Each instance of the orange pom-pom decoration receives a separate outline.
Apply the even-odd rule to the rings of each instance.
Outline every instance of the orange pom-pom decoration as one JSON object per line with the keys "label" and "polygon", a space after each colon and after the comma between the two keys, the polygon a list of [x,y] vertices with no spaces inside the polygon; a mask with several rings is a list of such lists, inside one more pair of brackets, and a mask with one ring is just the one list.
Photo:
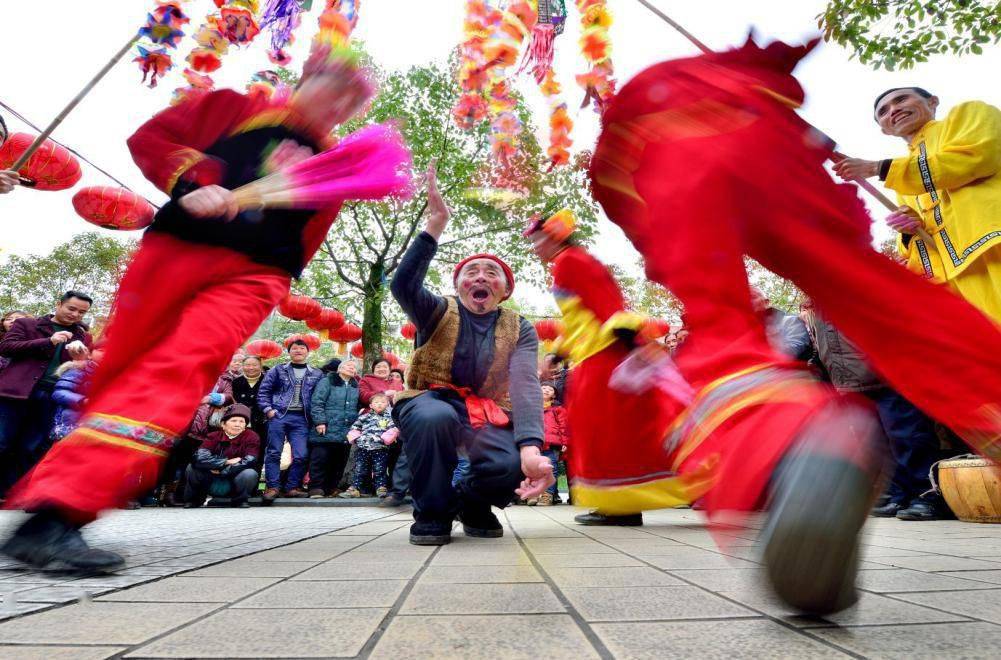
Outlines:
{"label": "orange pom-pom decoration", "polygon": [[401,328],[400,332],[402,337],[411,341],[415,340],[417,329],[414,323],[409,322],[404,324]]}
{"label": "orange pom-pom decoration", "polygon": [[[28,159],[26,163],[18,170],[19,175],[28,181],[27,186],[40,190],[58,191],[73,187],[80,179],[82,174],[79,162],[67,149],[47,139]],[[0,148],[0,170],[9,169],[30,146],[34,141],[34,136],[24,133],[14,133]]]}
{"label": "orange pom-pom decoration", "polygon": [[100,186],[82,188],[73,196],[72,201],[75,210],[86,221],[103,228],[117,230],[136,230],[145,228],[152,223],[154,216],[154,209],[150,203],[142,197],[124,188]]}
{"label": "orange pom-pom decoration", "polygon": [[307,296],[289,294],[279,305],[279,310],[282,315],[293,320],[301,320],[310,319],[319,315],[322,311],[322,307],[319,302]]}

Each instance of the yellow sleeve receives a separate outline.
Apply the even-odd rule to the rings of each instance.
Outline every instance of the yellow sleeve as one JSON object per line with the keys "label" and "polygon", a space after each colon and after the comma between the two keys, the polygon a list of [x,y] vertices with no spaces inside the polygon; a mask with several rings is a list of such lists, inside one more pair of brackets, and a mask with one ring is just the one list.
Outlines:
{"label": "yellow sleeve", "polygon": [[[976,180],[996,174],[1001,168],[1001,110],[991,105],[978,101],[971,101],[955,107],[944,120],[943,132],[935,151],[927,153],[927,164],[935,187],[940,190],[954,190]],[[922,177],[920,162],[921,152],[917,151],[909,156],[893,159],[885,182],[886,186],[901,194],[918,195],[927,191]]]}

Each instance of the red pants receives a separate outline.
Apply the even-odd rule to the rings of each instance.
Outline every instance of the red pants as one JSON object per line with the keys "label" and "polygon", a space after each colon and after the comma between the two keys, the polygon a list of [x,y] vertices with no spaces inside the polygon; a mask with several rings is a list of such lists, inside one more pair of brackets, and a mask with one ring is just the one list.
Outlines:
{"label": "red pants", "polygon": [[279,269],[256,264],[244,255],[225,248],[192,244],[155,232],[145,236],[119,287],[112,318],[106,330],[105,353],[88,391],[88,400],[80,427],[55,445],[33,471],[16,486],[8,506],[32,510],[42,507],[56,507],[82,524],[93,520],[101,510],[119,506],[152,488],[174,439],[187,428],[201,399],[209,392],[239,346],[259,327],[276,304],[288,293],[290,276]]}
{"label": "red pants", "polygon": [[[868,218],[852,186],[835,184],[821,165],[827,154],[796,128],[791,112],[774,103],[774,110],[762,110],[761,95],[754,93],[758,114],[713,125],[715,118],[737,117],[745,106],[738,100],[705,121],[697,112],[675,122],[678,110],[697,106],[700,89],[688,79],[679,83],[666,66],[630,82],[610,108],[592,166],[595,194],[612,220],[620,225],[646,260],[648,276],[671,290],[682,301],[691,333],[676,362],[693,387],[705,389],[718,379],[770,364],[784,371],[788,362],[773,351],[751,303],[743,258],[746,254],[780,276],[792,280],[812,298],[822,313],[863,351],[887,383],[927,413],[954,429],[979,451],[999,459],[1001,424],[1001,331],[992,321],[949,291],[924,280],[871,249]],[[811,413],[837,395],[805,383],[801,394],[770,405],[766,385],[743,401],[729,401],[729,419],[717,420],[707,444],[719,452],[720,468],[709,509],[749,508],[757,504],[775,465]],[[641,106],[621,99],[662,99],[664,107]],[[635,126],[648,119],[641,132]]]}

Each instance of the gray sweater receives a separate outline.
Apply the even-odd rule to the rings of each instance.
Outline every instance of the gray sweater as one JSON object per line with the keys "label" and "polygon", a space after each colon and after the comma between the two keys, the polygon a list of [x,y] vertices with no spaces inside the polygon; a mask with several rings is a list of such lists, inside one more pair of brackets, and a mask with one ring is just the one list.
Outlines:
{"label": "gray sweater", "polygon": [[[423,345],[432,335],[447,307],[446,299],[431,292],[424,285],[426,274],[437,250],[437,242],[430,234],[423,232],[416,237],[404,256],[391,282],[391,290],[394,297],[417,328],[416,347]],[[512,406],[512,418],[515,442],[520,446],[533,445],[541,447],[543,435],[543,406],[537,368],[538,337],[531,323],[521,318],[518,342],[510,360],[509,390]],[[453,385],[470,388],[475,392],[481,387],[493,361],[494,329],[499,312],[482,315],[474,314],[459,303],[461,322],[459,341],[452,367]]]}

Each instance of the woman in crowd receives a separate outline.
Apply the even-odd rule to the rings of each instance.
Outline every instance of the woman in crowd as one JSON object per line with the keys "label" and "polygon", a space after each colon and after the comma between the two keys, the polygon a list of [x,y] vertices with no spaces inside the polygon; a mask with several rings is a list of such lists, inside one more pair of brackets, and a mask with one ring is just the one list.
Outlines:
{"label": "woman in crowd", "polygon": [[399,381],[392,377],[390,361],[382,359],[373,363],[372,373],[362,377],[359,387],[360,402],[362,407],[368,407],[374,394],[385,394],[392,404],[396,392],[404,390],[403,380]]}
{"label": "woman in crowd", "polygon": [[[0,340],[2,340],[4,335],[8,332],[10,328],[17,319],[32,316],[23,310],[11,310],[3,315],[0,319]],[[9,363],[9,358],[0,355],[0,369],[2,369]]]}

